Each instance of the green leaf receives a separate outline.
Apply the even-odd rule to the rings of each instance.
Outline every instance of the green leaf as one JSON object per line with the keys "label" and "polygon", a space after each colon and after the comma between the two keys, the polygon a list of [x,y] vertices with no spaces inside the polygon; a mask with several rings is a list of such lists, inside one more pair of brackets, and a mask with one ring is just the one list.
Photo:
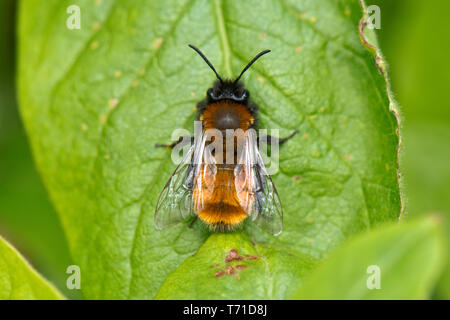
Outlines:
{"label": "green leaf", "polygon": [[47,281],[39,275],[17,251],[8,243],[4,239],[0,237],[0,300],[21,300],[25,299],[29,300],[36,299],[44,300],[63,299],[64,297]]}
{"label": "green leaf", "polygon": [[[299,260],[294,264],[307,266],[312,257],[319,258],[350,236],[399,217],[401,206],[397,174],[398,123],[392,112],[385,80],[376,66],[373,52],[367,50],[360,40],[359,23],[362,13],[358,1],[313,0],[309,1],[217,1],[197,0],[175,1],[36,1],[21,2],[19,28],[19,94],[22,114],[32,145],[36,162],[63,224],[75,262],[80,265],[83,273],[83,292],[86,298],[153,298],[167,277],[173,273],[166,281],[181,281],[183,267],[197,260],[185,260],[197,252],[217,251],[211,257],[224,256],[219,240],[249,235],[240,246],[250,250],[250,238],[259,247],[261,240],[274,246],[264,254],[271,268],[279,269],[285,286],[300,281],[305,270],[289,271],[292,262],[273,264],[274,257],[292,251]],[[244,230],[231,235],[211,237],[210,232],[197,223],[191,229],[184,223],[163,231],[156,230],[153,221],[156,198],[175,167],[168,151],[154,148],[155,142],[168,142],[175,128],[193,129],[194,108],[214,79],[214,74],[194,52],[186,46],[190,42],[201,48],[223,76],[237,75],[250,58],[263,49],[270,48],[273,52],[256,63],[243,77],[253,99],[260,107],[261,128],[280,129],[280,136],[297,129],[301,132],[280,149],[280,173],[273,177],[284,206],[284,232],[278,237],[271,237],[249,223]],[[79,4],[82,16],[80,30],[65,29],[68,4]],[[235,285],[248,287],[254,276],[243,277]],[[268,297],[283,297],[283,291],[272,292],[260,289]],[[184,280],[193,290],[192,279],[186,276]],[[231,289],[221,297],[232,297]],[[266,276],[261,275],[261,280],[271,282]]]}
{"label": "green leaf", "polygon": [[[308,279],[304,285],[294,297],[298,299],[428,299],[445,262],[446,248],[441,219],[435,216],[430,216],[419,220],[387,226],[357,237],[351,240],[333,253]],[[377,271],[368,267],[375,266],[379,268],[379,289],[373,287],[369,289],[367,283],[375,286]]]}
{"label": "green leaf", "polygon": [[[450,188],[450,167],[447,162],[450,157],[450,108],[444,107],[450,99],[450,92],[447,84],[450,80],[450,62],[447,58],[447,54],[450,49],[450,43],[441,40],[447,36],[450,23],[446,18],[446,14],[450,9],[450,2],[442,1],[438,7],[422,1],[403,2],[384,0],[370,1],[379,5],[383,16],[383,26],[378,32],[383,49],[390,63],[392,74],[392,84],[399,102],[405,106],[404,115],[406,119],[403,132],[405,149],[403,157],[403,173],[405,177],[405,190],[408,200],[408,216],[412,217],[426,213],[437,212],[446,216],[447,226],[447,242],[450,247],[450,198],[447,193]],[[450,260],[436,291],[436,297],[442,299],[450,299]],[[429,48],[439,48],[439,50],[429,50]]]}
{"label": "green leaf", "polygon": [[[292,294],[296,287],[291,285],[292,279],[300,279],[315,266],[315,261],[309,257],[289,249],[268,244],[252,244],[244,234],[237,233],[232,235],[220,234],[214,234],[208,239],[195,255],[187,259],[176,271],[169,275],[156,295],[156,299],[282,299]],[[235,250],[237,255],[233,260],[230,250]],[[301,281],[295,284],[300,285]]]}
{"label": "green leaf", "polygon": [[[450,246],[450,201],[448,198],[448,190],[450,190],[450,169],[446,160],[450,159],[450,124],[409,123],[405,128],[405,133],[409,139],[406,144],[405,155],[410,157],[405,162],[405,179],[407,183],[408,205],[409,206],[408,217],[414,217],[422,215],[423,213],[438,212],[445,216],[447,241],[448,246]],[[449,260],[436,290],[437,298],[450,300],[450,260]]]}
{"label": "green leaf", "polygon": [[[25,133],[19,117],[15,86],[14,33],[16,0],[2,0],[0,4],[0,57],[0,189],[0,232],[13,243],[19,244],[21,252],[36,265],[40,272],[62,290],[66,288],[66,267],[71,264],[67,243],[57,215],[50,202],[34,165]],[[72,297],[75,290],[65,289],[64,294]],[[45,232],[38,232],[38,230],[45,230]]]}

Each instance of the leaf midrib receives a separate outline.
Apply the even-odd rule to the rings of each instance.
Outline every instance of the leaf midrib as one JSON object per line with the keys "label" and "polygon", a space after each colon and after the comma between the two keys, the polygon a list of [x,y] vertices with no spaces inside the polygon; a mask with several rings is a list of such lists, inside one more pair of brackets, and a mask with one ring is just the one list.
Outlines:
{"label": "leaf midrib", "polygon": [[231,57],[230,47],[229,43],[224,18],[222,7],[220,0],[214,0],[215,12],[215,21],[217,26],[220,39],[223,53],[224,57],[224,65],[227,78],[232,78]]}

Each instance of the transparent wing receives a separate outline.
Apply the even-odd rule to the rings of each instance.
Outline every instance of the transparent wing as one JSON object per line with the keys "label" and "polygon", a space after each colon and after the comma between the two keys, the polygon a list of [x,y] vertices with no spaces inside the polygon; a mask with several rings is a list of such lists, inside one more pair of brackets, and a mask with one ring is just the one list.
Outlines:
{"label": "transparent wing", "polygon": [[159,197],[155,211],[155,224],[158,229],[162,229],[182,221],[194,214],[192,195],[195,184],[196,176],[199,166],[199,162],[195,159],[200,151],[200,156],[204,146],[205,141],[202,137],[192,145],[166,184]]}
{"label": "transparent wing", "polygon": [[[196,169],[193,190],[193,194],[194,212],[201,212],[204,208],[205,203],[210,200],[214,191],[214,184],[217,171],[216,161],[211,151],[212,150],[205,146],[205,140],[200,147],[196,151],[194,155],[194,162],[196,165]],[[208,139],[205,134],[203,138],[204,140]]]}
{"label": "transparent wing", "polygon": [[247,130],[244,141],[238,164],[235,169],[235,184],[238,197],[241,205],[254,222],[258,226],[274,235],[281,233],[283,225],[283,218],[281,202],[275,186],[270,176],[267,171],[263,160],[258,148],[256,133],[252,130]]}
{"label": "transparent wing", "polygon": [[261,171],[266,170],[261,168],[255,170],[258,174],[259,185],[263,187],[256,190],[256,201],[255,210],[258,214],[254,219],[255,223],[265,230],[276,236],[281,233],[283,225],[283,216],[281,202],[275,186],[269,174],[265,174],[261,175]]}

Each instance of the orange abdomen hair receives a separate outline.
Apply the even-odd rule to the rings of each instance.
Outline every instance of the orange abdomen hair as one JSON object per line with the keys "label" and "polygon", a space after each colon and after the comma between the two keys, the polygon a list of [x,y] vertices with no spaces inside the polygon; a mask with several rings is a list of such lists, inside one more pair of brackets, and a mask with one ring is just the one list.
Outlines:
{"label": "orange abdomen hair", "polygon": [[[247,218],[247,214],[241,205],[239,198],[247,198],[242,193],[248,192],[246,189],[236,185],[234,170],[235,164],[217,164],[215,173],[199,170],[197,178],[197,187],[193,192],[194,209],[200,219],[213,229],[219,231],[227,231],[232,229],[241,223]],[[228,101],[221,101],[207,106],[200,118],[203,124],[205,130],[213,128],[220,130],[233,129],[241,129],[245,131],[253,124],[254,120],[250,112],[244,105]],[[227,150],[224,137],[223,155],[223,159],[227,159],[226,154],[231,152],[235,158],[236,146],[231,150]],[[227,123],[232,124],[228,127],[223,126]],[[238,198],[237,189],[240,190]]]}
{"label": "orange abdomen hair", "polygon": [[220,231],[227,231],[238,225],[247,218],[247,214],[241,206],[238,197],[236,190],[233,166],[227,165],[217,165],[217,173],[214,175],[203,175],[200,177],[201,181],[201,187],[194,190],[193,198],[194,200],[194,208],[199,218],[213,229]]}

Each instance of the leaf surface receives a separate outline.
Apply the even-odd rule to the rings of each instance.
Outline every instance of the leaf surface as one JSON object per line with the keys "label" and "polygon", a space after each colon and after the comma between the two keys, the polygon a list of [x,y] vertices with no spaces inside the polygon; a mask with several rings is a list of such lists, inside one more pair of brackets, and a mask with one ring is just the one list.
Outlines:
{"label": "leaf surface", "polygon": [[442,221],[433,216],[418,220],[384,227],[358,237],[350,241],[330,255],[329,259],[310,276],[305,284],[294,297],[298,299],[352,299],[356,300],[367,299],[428,299],[445,262],[447,251],[443,234]]}
{"label": "leaf surface", "polygon": [[[230,244],[241,236],[245,250],[255,250],[262,241],[275,247],[267,250],[267,260],[293,250],[300,261],[294,263],[301,266],[325,254],[350,236],[384,222],[397,219],[402,208],[397,177],[397,120],[392,113],[385,80],[375,64],[373,53],[362,44],[358,29],[362,11],[358,1],[214,1],[198,0],[176,1],[35,1],[21,2],[19,40],[19,94],[22,114],[38,166],[66,231],[74,260],[82,267],[84,296],[88,298],[153,298],[165,280],[181,283],[180,269],[192,265],[196,258],[187,259],[196,252],[219,257],[229,248],[213,242],[230,238]],[[163,231],[155,230],[153,219],[154,210],[159,193],[175,167],[168,151],[154,148],[154,144],[168,142],[174,129],[181,128],[192,130],[195,106],[214,79],[214,74],[194,52],[186,46],[189,42],[201,48],[224,77],[236,76],[247,62],[262,49],[273,49],[244,75],[244,79],[253,99],[260,107],[261,128],[280,129],[281,137],[297,129],[301,132],[280,149],[280,171],[273,178],[284,206],[284,232],[277,238],[267,235],[251,224],[234,234],[211,237],[210,232],[197,223],[190,229],[185,222]],[[80,31],[65,28],[68,4],[79,4],[82,17]],[[282,282],[286,285],[294,281],[300,282],[307,268],[289,274],[290,260],[282,259],[274,268],[284,268]],[[283,290],[272,292],[261,289],[254,296],[283,298]],[[236,286],[247,286],[255,278],[249,276],[235,282]],[[170,298],[170,292],[161,290],[160,297]],[[185,284],[192,284],[192,278],[185,276]],[[200,296],[188,290],[184,296]],[[199,274],[210,277],[203,268]],[[253,273],[263,268],[255,266]]]}
{"label": "leaf surface", "polygon": [[56,288],[38,274],[18,252],[8,243],[4,239],[0,237],[0,300],[32,300],[36,299],[43,300],[64,299],[64,297],[58,292]]}

